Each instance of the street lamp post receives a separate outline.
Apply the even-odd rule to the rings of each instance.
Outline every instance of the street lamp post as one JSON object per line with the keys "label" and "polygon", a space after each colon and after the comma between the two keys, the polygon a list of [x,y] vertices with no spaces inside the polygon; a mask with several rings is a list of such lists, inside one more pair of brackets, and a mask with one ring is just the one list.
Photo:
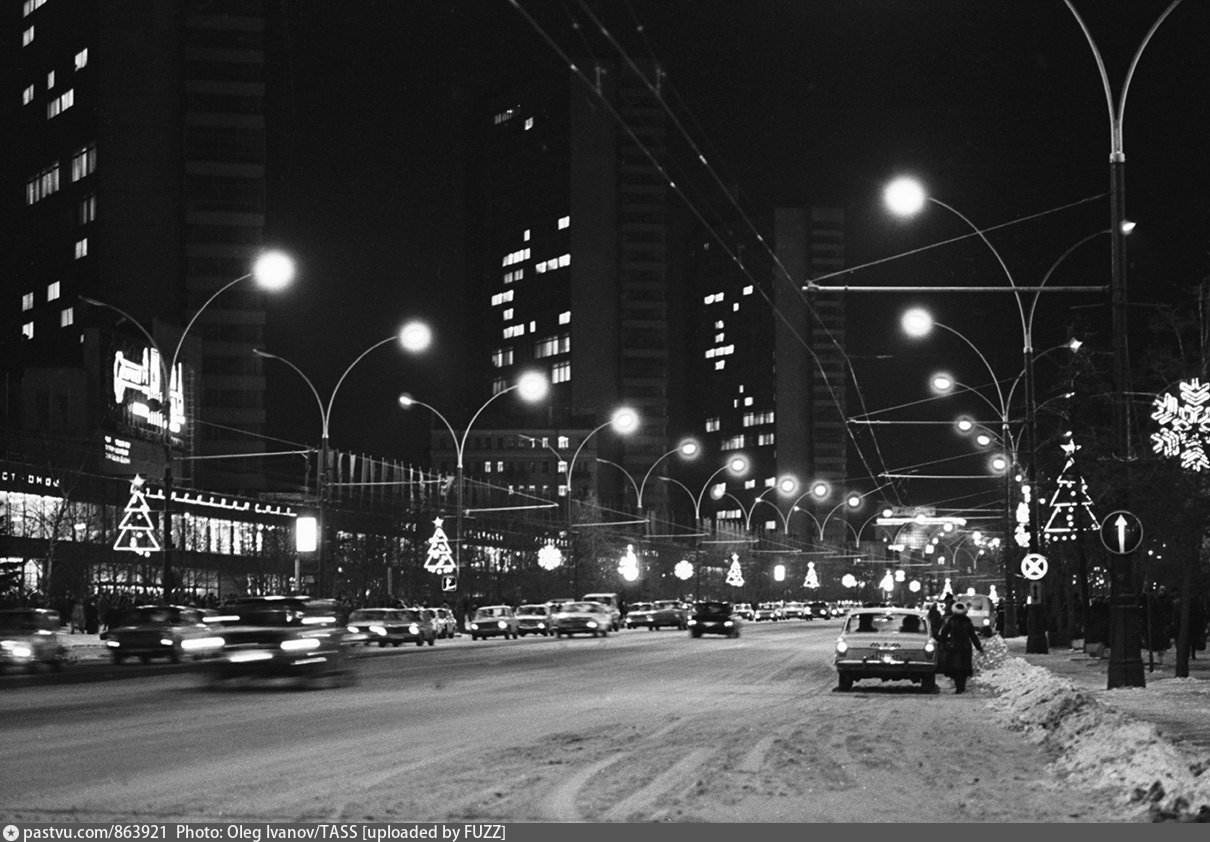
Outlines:
{"label": "street lamp post", "polygon": [[497,392],[490,397],[475,411],[460,437],[444,414],[431,405],[406,394],[399,395],[398,402],[405,409],[415,406],[424,407],[440,420],[450,434],[455,449],[456,461],[457,508],[455,552],[455,584],[461,573],[461,551],[463,543],[464,459],[466,442],[475,421],[494,401],[511,392],[517,391],[524,401],[531,403],[544,399],[549,389],[549,382],[545,376],[537,372],[529,372],[521,376],[516,383]]}
{"label": "street lamp post", "polygon": [[404,325],[397,334],[385,338],[367,347],[348,365],[338,379],[325,404],[313,382],[297,365],[285,358],[260,349],[253,349],[254,353],[263,358],[280,361],[296,372],[305,382],[315,399],[320,413],[321,435],[318,470],[316,476],[316,492],[319,511],[318,541],[316,547],[316,592],[318,596],[325,596],[324,576],[329,530],[327,504],[331,486],[330,473],[330,418],[335,398],[342,384],[353,368],[373,350],[393,342],[398,342],[405,351],[419,353],[427,349],[431,341],[431,332],[428,326],[422,322],[414,321]]}
{"label": "street lamp post", "polygon": [[163,599],[170,601],[173,588],[172,552],[173,548],[172,519],[173,474],[172,469],[172,380],[175,374],[179,356],[188,333],[204,310],[222,293],[244,280],[251,279],[264,290],[275,291],[285,288],[293,279],[294,267],[292,259],[279,251],[266,251],[257,258],[251,271],[228,282],[212,293],[193,315],[179,335],[173,352],[167,362],[152,334],[127,312],[114,305],[84,296],[79,296],[79,300],[90,305],[111,310],[122,316],[142,333],[155,353],[159,362],[161,440],[163,455],[163,478],[162,550],[163,554],[162,583]]}
{"label": "street lamp post", "polygon": [[[1158,17],[1147,32],[1133,55],[1116,100],[1102,56],[1090,31],[1070,0],[1064,0],[1092,50],[1102,84],[1109,121],[1111,268],[1110,296],[1112,327],[1114,385],[1112,405],[1115,455],[1124,460],[1129,472],[1132,451],[1126,389],[1129,381],[1128,334],[1128,313],[1126,293],[1126,238],[1131,226],[1125,215],[1125,177],[1124,122],[1126,100],[1132,78],[1142,53],[1159,27],[1181,1],[1173,0]],[[1107,688],[1145,686],[1145,676],[1141,657],[1139,608],[1134,597],[1135,562],[1132,553],[1115,557],[1111,579],[1110,663]],[[1129,474],[1125,486],[1129,496]]]}

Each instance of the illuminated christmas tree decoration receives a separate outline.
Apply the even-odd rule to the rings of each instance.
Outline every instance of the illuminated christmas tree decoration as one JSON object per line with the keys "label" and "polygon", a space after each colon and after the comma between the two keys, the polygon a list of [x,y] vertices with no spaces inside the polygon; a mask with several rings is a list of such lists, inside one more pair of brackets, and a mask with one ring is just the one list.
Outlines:
{"label": "illuminated christmas tree decoration", "polygon": [[732,562],[730,567],[726,576],[726,583],[734,587],[741,587],[744,583],[742,572],[737,554],[733,553],[731,557]]}
{"label": "illuminated christmas tree decoration", "polygon": [[143,491],[144,479],[137,474],[131,482],[131,496],[125,509],[125,514],[119,526],[119,534],[114,545],[115,550],[130,551],[145,557],[161,549],[155,534],[155,526],[150,519],[150,510]]}
{"label": "illuminated christmas tree decoration", "polygon": [[806,576],[804,580],[804,587],[814,590],[820,588],[820,583],[818,575],[815,569],[815,562],[808,562]]}
{"label": "illuminated christmas tree decoration", "polygon": [[1196,378],[1179,383],[1179,398],[1168,392],[1156,397],[1153,405],[1155,410],[1150,417],[1161,425],[1161,429],[1151,435],[1154,452],[1165,457],[1179,457],[1183,468],[1195,471],[1210,470],[1210,460],[1206,452],[1206,443],[1210,430],[1210,383],[1202,383]]}
{"label": "illuminated christmas tree decoration", "polygon": [[892,592],[894,588],[894,577],[891,571],[888,569],[879,584],[879,588],[888,594]]}
{"label": "illuminated christmas tree decoration", "polygon": [[626,581],[633,581],[637,580],[639,573],[638,561],[633,549],[633,545],[627,545],[626,551],[619,561],[618,567],[618,571]]}
{"label": "illuminated christmas tree decoration", "polygon": [[448,539],[442,527],[443,518],[438,517],[434,520],[435,530],[433,535],[428,541],[428,548],[425,569],[436,574],[450,574],[456,572],[456,567]]}
{"label": "illuminated christmas tree decoration", "polygon": [[1050,501],[1050,516],[1043,530],[1048,540],[1065,541],[1075,540],[1081,532],[1093,531],[1099,529],[1099,522],[1093,513],[1092,502],[1085,482],[1075,464],[1074,454],[1080,447],[1070,439],[1061,446],[1066,455],[1066,462],[1056,482],[1056,490]]}

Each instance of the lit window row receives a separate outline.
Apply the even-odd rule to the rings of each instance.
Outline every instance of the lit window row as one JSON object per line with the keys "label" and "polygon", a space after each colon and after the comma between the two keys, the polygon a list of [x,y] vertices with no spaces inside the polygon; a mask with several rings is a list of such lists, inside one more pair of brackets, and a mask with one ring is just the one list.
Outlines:
{"label": "lit window row", "polygon": [[726,451],[742,449],[745,445],[745,436],[741,434],[729,437],[723,440],[720,445],[721,450]]}
{"label": "lit window row", "polygon": [[512,348],[508,348],[498,349],[492,353],[492,363],[494,367],[499,368],[512,365],[514,361],[514,352]]}
{"label": "lit window row", "polygon": [[723,302],[726,295],[722,292],[717,293],[711,294],[704,297],[703,302],[706,305]]}
{"label": "lit window row", "polygon": [[498,306],[502,304],[513,300],[513,290],[509,290],[504,292],[496,294],[492,296],[492,306]]}
{"label": "lit window row", "polygon": [[720,428],[720,419],[717,417],[707,418],[705,422],[705,428],[706,432],[717,432]]}
{"label": "lit window row", "polygon": [[47,119],[51,119],[74,105],[74,89],[70,89],[52,100],[47,105]]}
{"label": "lit window row", "polygon": [[562,267],[567,267],[570,263],[570,254],[566,253],[558,257],[536,263],[536,270],[539,274]]}
{"label": "lit window row", "polygon": [[558,319],[558,323],[561,325],[569,324],[571,320],[571,311],[564,311],[559,314]]}
{"label": "lit window row", "polygon": [[734,353],[736,347],[733,344],[716,348],[707,349],[705,353],[705,359],[712,359],[718,357],[728,356]]}
{"label": "lit window row", "polygon": [[97,153],[95,144],[89,144],[75,151],[72,158],[72,165],[71,180],[75,182],[89,175],[95,171],[97,162]]}
{"label": "lit window row", "polygon": [[774,423],[775,415],[773,410],[762,412],[746,412],[743,416],[743,426],[747,427],[765,424]]}
{"label": "lit window row", "polygon": [[763,433],[757,435],[757,446],[770,446],[775,444],[775,433]]}
{"label": "lit window row", "polygon": [[509,284],[524,278],[524,268],[519,268],[508,272],[504,276],[504,283]]}
{"label": "lit window row", "polygon": [[34,11],[42,6],[47,0],[24,0],[23,7],[23,17],[27,17]]}
{"label": "lit window row", "polygon": [[535,358],[542,358],[570,352],[570,334],[562,334],[555,337],[548,337],[536,343],[534,347],[534,354]]}
{"label": "lit window row", "polygon": [[57,162],[46,168],[27,180],[26,187],[26,204],[30,205],[58,191],[60,187],[59,165]]}
{"label": "lit window row", "polygon": [[494,125],[499,125],[510,120],[517,114],[517,108],[510,108],[498,113],[494,117],[493,121]]}
{"label": "lit window row", "polygon": [[525,248],[513,252],[505,256],[503,259],[502,265],[506,267],[530,258],[530,248]]}
{"label": "lit window row", "polygon": [[503,338],[508,339],[525,335],[526,329],[524,323],[519,325],[513,325],[505,326],[503,333]]}
{"label": "lit window row", "polygon": [[571,363],[565,361],[557,363],[552,367],[551,378],[551,383],[559,383],[571,381]]}

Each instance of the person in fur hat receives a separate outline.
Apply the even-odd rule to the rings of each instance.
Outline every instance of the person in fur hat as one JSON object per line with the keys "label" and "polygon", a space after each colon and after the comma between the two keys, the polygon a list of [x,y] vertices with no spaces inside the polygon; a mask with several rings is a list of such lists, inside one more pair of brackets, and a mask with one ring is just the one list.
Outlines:
{"label": "person in fur hat", "polygon": [[952,612],[943,624],[938,635],[946,660],[944,672],[955,682],[955,693],[965,693],[966,682],[973,672],[973,649],[977,649],[982,653],[983,649],[978,633],[968,616],[966,603],[956,600],[952,607]]}

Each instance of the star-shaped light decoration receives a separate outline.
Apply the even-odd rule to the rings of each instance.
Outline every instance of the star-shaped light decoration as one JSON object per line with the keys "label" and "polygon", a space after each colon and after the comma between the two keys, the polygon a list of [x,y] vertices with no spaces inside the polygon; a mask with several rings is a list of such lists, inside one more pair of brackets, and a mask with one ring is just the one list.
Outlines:
{"label": "star-shaped light decoration", "polygon": [[1151,435],[1154,452],[1167,457],[1179,457],[1182,467],[1194,471],[1210,470],[1210,460],[1206,452],[1206,443],[1210,435],[1210,383],[1202,383],[1196,378],[1179,383],[1179,397],[1167,392],[1156,397],[1154,403],[1155,411],[1150,416],[1161,425],[1161,429]]}

